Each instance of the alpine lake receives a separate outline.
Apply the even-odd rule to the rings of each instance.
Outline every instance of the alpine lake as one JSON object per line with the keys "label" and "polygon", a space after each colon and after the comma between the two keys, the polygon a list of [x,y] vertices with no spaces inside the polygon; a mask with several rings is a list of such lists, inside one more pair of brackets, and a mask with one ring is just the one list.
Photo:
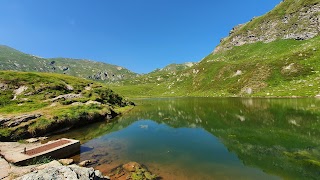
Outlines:
{"label": "alpine lake", "polygon": [[135,161],[146,166],[151,172],[158,175],[163,179],[258,179],[320,179],[320,99],[314,98],[275,98],[271,99],[267,98],[159,98],[157,99],[138,99],[133,101],[138,105],[130,111],[109,122],[102,122],[53,136],[52,139],[62,137],[78,139],[82,142],[80,154],[73,157],[76,161],[91,159],[97,160],[92,166],[106,174],[113,168],[131,161]]}

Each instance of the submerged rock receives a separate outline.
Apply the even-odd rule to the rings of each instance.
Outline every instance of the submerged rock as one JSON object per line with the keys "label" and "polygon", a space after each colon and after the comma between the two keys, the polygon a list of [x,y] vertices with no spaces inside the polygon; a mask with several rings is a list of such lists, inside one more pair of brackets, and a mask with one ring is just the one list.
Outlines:
{"label": "submerged rock", "polygon": [[94,161],[90,160],[85,160],[81,162],[77,165],[84,167],[85,167],[89,165],[94,163]]}
{"label": "submerged rock", "polygon": [[124,176],[126,179],[139,180],[154,180],[159,179],[159,176],[153,174],[145,167],[136,162],[130,162],[128,163],[117,167],[111,170],[110,175],[111,179],[122,179]]}
{"label": "submerged rock", "polygon": [[131,172],[133,172],[137,170],[135,169],[140,169],[141,167],[141,165],[139,163],[135,162],[130,162],[126,164],[125,164],[122,166],[124,170]]}

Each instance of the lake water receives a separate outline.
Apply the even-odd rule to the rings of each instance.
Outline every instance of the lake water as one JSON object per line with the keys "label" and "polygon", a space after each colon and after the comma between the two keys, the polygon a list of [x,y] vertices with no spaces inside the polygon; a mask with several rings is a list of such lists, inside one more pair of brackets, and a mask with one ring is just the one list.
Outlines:
{"label": "lake water", "polygon": [[233,98],[164,98],[156,99],[134,100],[138,105],[131,111],[109,123],[104,122],[92,125],[63,134],[60,136],[78,139],[82,140],[81,154],[73,157],[79,161],[89,159],[98,160],[93,166],[105,173],[121,164],[133,161],[146,165],[151,172],[159,175],[165,179],[309,179],[320,179],[320,99],[311,98],[305,99],[265,99]]}

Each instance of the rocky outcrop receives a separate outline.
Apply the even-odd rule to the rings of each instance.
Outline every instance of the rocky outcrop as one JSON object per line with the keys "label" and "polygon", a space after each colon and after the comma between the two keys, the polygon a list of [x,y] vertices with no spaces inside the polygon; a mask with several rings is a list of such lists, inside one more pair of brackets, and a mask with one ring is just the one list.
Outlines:
{"label": "rocky outcrop", "polygon": [[45,100],[48,101],[55,102],[62,99],[65,100],[69,99],[73,99],[82,97],[82,95],[80,94],[64,94],[66,95],[61,95],[56,97],[49,100]]}
{"label": "rocky outcrop", "polygon": [[4,83],[1,83],[0,81],[0,91],[3,90],[3,91],[8,89],[8,85]]}
{"label": "rocky outcrop", "polygon": [[[231,49],[235,46],[239,46],[252,43],[259,42],[263,42],[268,43],[278,39],[287,39],[304,40],[312,38],[318,35],[320,31],[320,3],[312,5],[308,5],[298,9],[297,11],[289,13],[282,15],[269,15],[273,17],[272,18],[267,15],[257,18],[252,19],[251,21],[246,24],[242,24],[235,27],[231,30],[228,37],[222,39],[220,45],[216,47],[213,53],[215,53]],[[291,3],[289,2],[283,2],[276,8],[282,8],[286,10],[283,3]]]}
{"label": "rocky outcrop", "polygon": [[25,122],[38,118],[42,116],[42,114],[27,114],[19,116],[18,116],[6,118],[0,118],[0,126],[11,127],[17,126],[24,122]]}
{"label": "rocky outcrop", "polygon": [[65,87],[68,91],[73,91],[75,89],[70,85],[66,84]]}
{"label": "rocky outcrop", "polygon": [[17,178],[17,180],[32,180],[37,179],[41,180],[62,179],[70,179],[89,180],[101,180],[110,179],[107,177],[103,176],[101,172],[92,168],[78,167],[80,166],[74,165],[64,166],[59,163],[60,162],[54,161],[45,166],[43,169],[39,168],[38,168],[32,172],[21,177]]}
{"label": "rocky outcrop", "polygon": [[116,74],[118,75],[108,72],[104,71],[106,72],[99,72],[95,74],[88,77],[90,79],[96,80],[100,80],[104,81],[106,80],[115,81],[124,79],[124,75],[122,74]]}
{"label": "rocky outcrop", "polygon": [[28,87],[26,86],[22,86],[17,89],[13,91],[14,95],[14,98],[11,100],[16,100],[18,95],[22,94],[22,93],[28,89]]}

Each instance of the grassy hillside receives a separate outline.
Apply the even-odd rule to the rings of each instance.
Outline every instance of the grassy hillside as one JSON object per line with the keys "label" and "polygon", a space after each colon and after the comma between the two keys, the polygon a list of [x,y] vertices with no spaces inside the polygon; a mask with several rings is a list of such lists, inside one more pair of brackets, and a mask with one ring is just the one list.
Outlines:
{"label": "grassy hillside", "polygon": [[[104,85],[96,82],[65,75],[46,73],[33,73],[4,71],[0,71],[0,139],[8,140],[41,135],[68,127],[78,127],[98,120],[109,119],[115,116],[133,104],[127,101],[121,96],[115,93],[110,89]],[[22,120],[25,115],[37,116],[29,119]]]}
{"label": "grassy hillside", "polygon": [[188,62],[187,63],[179,64],[170,64],[164,67],[165,68],[157,69],[150,73],[163,72],[175,72],[183,70],[188,68],[191,67],[197,63]]}
{"label": "grassy hillside", "polygon": [[313,97],[320,94],[320,73],[320,38],[318,35],[320,31],[320,0],[285,0],[275,7],[275,9],[260,17],[254,18],[249,22],[245,24],[237,26],[231,31],[229,37],[222,39],[221,43],[212,54],[210,54],[200,62],[189,68],[170,73],[157,72],[145,75],[135,79],[124,81],[122,86],[114,86],[115,89],[127,96],[136,97],[161,96],[291,96],[304,96]]}
{"label": "grassy hillside", "polygon": [[145,81],[141,84],[127,83],[123,86],[115,86],[114,89],[118,92],[130,97],[161,96],[314,96],[320,93],[320,36],[315,38],[303,41],[289,40],[279,40],[269,43],[265,43],[259,42],[236,47],[228,51],[209,55],[198,64],[188,69],[172,74],[163,75],[161,81],[157,82],[154,81],[159,76],[143,77],[153,81]]}
{"label": "grassy hillside", "polygon": [[86,60],[80,60],[64,58],[56,58],[48,59],[39,57],[32,55],[26,54],[18,51],[12,48],[5,46],[0,46],[0,70],[12,70],[34,72],[51,72],[70,75],[89,79],[107,82],[116,81],[134,77],[138,74],[129,71],[129,70],[119,66],[104,63]]}
{"label": "grassy hillside", "polygon": [[278,5],[271,11],[264,15],[259,17],[254,17],[250,22],[243,24],[238,25],[231,30],[228,37],[222,39],[220,45],[216,48],[214,52],[219,52],[231,49],[235,46],[239,46],[252,43],[259,42],[271,42],[278,39],[288,39],[305,40],[310,39],[318,35],[320,30],[319,22],[320,16],[320,0],[285,0]]}

